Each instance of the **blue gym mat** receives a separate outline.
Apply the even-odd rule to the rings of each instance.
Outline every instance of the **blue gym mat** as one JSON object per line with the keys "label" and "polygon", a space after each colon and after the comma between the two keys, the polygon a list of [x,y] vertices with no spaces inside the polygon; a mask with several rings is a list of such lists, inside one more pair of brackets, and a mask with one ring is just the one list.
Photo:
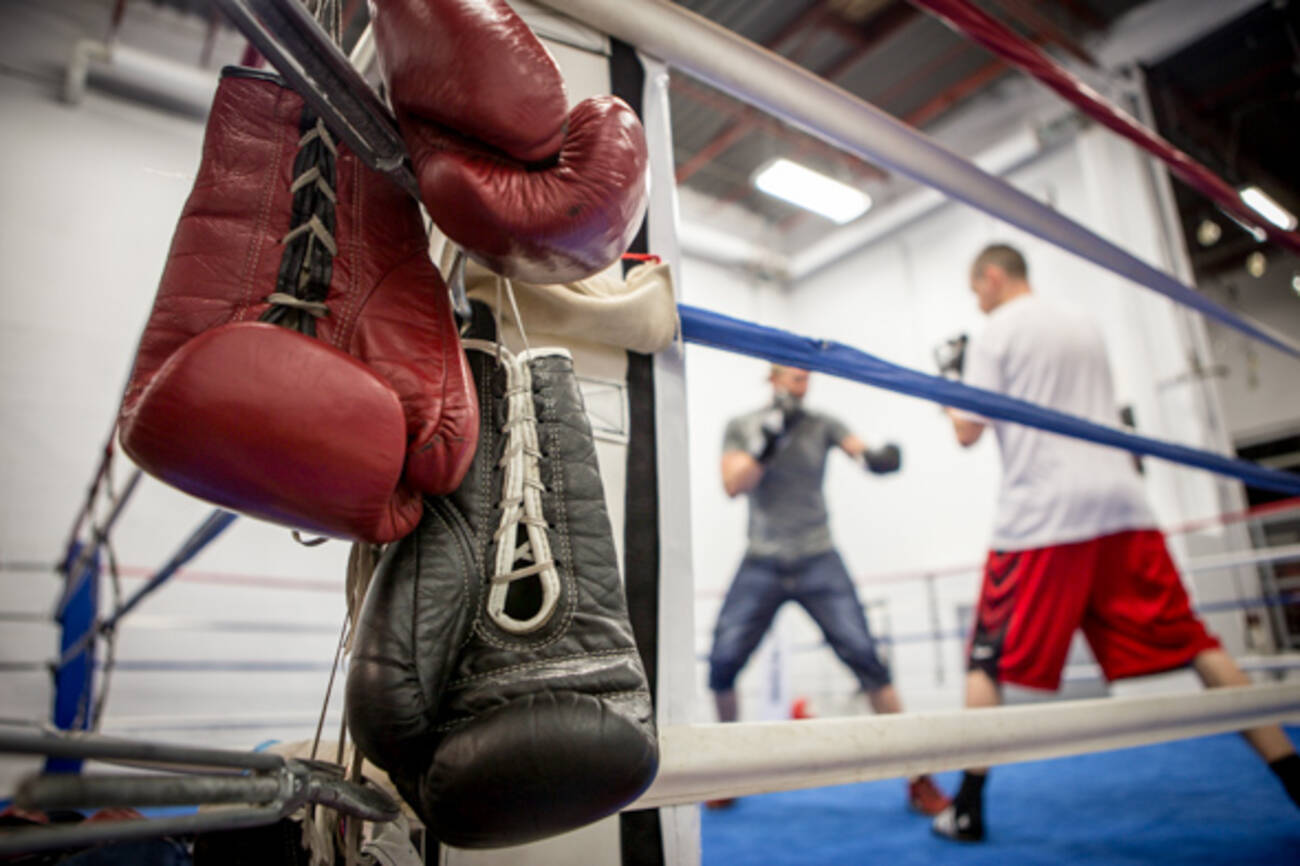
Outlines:
{"label": "blue gym mat", "polygon": [[[742,798],[731,810],[702,810],[703,866],[839,866],[873,864],[1051,864],[1074,863],[1139,864],[1300,864],[1300,810],[1292,804],[1274,775],[1235,733],[1145,747],[995,768],[985,789],[986,841],[975,846],[934,838],[928,819],[905,810],[903,781],[894,780]],[[958,773],[943,773],[936,780],[950,794],[961,779]],[[1293,740],[1300,742],[1300,728],[1287,729]]]}

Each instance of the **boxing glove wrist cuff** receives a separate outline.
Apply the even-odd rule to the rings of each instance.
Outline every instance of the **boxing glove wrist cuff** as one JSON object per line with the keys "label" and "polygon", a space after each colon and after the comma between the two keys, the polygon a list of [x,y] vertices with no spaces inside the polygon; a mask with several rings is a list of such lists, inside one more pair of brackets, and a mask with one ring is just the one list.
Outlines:
{"label": "boxing glove wrist cuff", "polygon": [[901,451],[897,445],[891,443],[876,449],[866,449],[862,455],[862,460],[866,469],[874,474],[888,474],[898,471],[901,466]]}

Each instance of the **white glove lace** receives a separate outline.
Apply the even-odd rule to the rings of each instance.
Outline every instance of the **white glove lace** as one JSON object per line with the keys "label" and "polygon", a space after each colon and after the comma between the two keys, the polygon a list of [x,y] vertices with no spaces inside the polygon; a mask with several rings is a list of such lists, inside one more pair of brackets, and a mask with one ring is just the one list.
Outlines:
{"label": "white glove lace", "polygon": [[[545,624],[554,612],[560,593],[560,579],[551,550],[542,500],[545,487],[541,481],[539,461],[541,457],[529,361],[536,354],[530,349],[516,356],[498,342],[464,338],[464,348],[493,354],[506,373],[506,419],[501,429],[506,441],[499,464],[503,471],[499,524],[494,533],[495,555],[486,608],[489,617],[505,631],[516,634],[530,633]],[[525,619],[519,619],[506,609],[510,587],[516,581],[535,577],[540,582],[541,598],[536,611]]]}

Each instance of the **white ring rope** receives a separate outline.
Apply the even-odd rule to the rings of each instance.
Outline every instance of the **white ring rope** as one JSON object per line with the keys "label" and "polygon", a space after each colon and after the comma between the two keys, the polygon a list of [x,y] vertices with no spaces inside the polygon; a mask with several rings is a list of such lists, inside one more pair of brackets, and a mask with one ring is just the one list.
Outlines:
{"label": "white ring rope", "polygon": [[1187,572],[1200,572],[1226,569],[1248,565],[1273,564],[1300,561],[1300,543],[1245,551],[1236,551],[1220,555],[1202,556],[1188,561],[1183,570]]}
{"label": "white ring rope", "polygon": [[[1179,570],[1184,573],[1196,573],[1230,569],[1245,566],[1287,563],[1300,561],[1300,543],[1196,557],[1179,566]],[[913,582],[928,579],[943,579],[961,576],[981,575],[984,569],[984,562],[870,575],[854,580],[854,586],[861,591],[888,584]],[[720,597],[725,589],[696,593],[696,602]]]}
{"label": "white ring rope", "polygon": [[[1241,671],[1249,673],[1281,673],[1300,670],[1300,653],[1293,652],[1263,655],[1235,656],[1234,660]],[[1063,682],[1069,683],[1100,682],[1104,679],[1100,667],[1094,663],[1067,665],[1063,673]]]}
{"label": "white ring rope", "polygon": [[1196,694],[1066,701],[1047,704],[969,710],[791,721],[670,726],[661,730],[661,763],[657,779],[628,809],[643,809],[769,792],[809,788],[1099,752],[1201,736],[1300,719],[1300,683],[1215,689]]}

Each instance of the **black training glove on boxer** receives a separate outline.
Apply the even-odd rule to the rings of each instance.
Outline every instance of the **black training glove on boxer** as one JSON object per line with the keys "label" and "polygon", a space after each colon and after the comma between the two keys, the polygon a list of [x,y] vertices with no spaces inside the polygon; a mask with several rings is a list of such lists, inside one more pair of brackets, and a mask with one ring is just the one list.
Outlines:
{"label": "black training glove on boxer", "polygon": [[762,415],[759,428],[751,438],[748,452],[761,464],[766,464],[775,454],[784,437],[795,425],[803,414],[801,402],[798,398],[783,391],[777,391],[771,408]]}
{"label": "black training glove on boxer", "polygon": [[863,452],[862,459],[866,469],[874,474],[887,474],[899,471],[901,464],[901,450],[897,444],[889,443],[877,449],[868,449]]}
{"label": "black training glove on boxer", "polygon": [[942,377],[953,380],[961,380],[964,369],[964,359],[969,337],[963,333],[945,341],[934,348],[933,352],[936,365]]}

